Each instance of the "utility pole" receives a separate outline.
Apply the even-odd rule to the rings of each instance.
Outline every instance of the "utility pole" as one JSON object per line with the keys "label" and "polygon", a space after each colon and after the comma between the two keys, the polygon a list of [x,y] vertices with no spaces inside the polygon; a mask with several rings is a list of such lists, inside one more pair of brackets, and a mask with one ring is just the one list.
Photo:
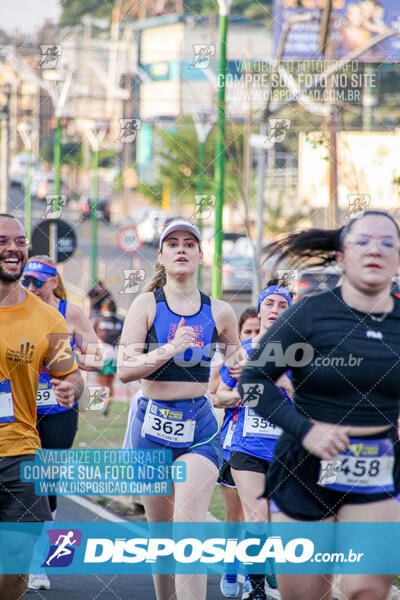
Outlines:
{"label": "utility pole", "polygon": [[108,126],[108,122],[91,122],[89,121],[85,123],[84,132],[91,146],[92,150],[92,197],[90,202],[91,224],[92,228],[91,251],[91,285],[94,286],[97,279],[97,259],[98,237],[97,216],[98,194],[98,175],[99,155],[100,145],[107,131]]}
{"label": "utility pole", "polygon": [[[72,72],[68,72],[65,76],[63,72],[55,70],[45,70],[43,73],[44,78],[48,80],[50,85],[49,89],[54,109],[56,121],[56,126],[54,136],[54,158],[55,186],[54,184],[56,198],[54,204],[54,210],[58,211],[60,207],[61,175],[61,121],[64,111],[65,104],[69,93],[72,80]],[[55,223],[51,223],[49,232],[50,242],[50,254],[53,261],[57,263],[57,245],[58,247],[57,233],[58,229]]]}
{"label": "utility pole", "polygon": [[219,33],[220,43],[219,66],[219,81],[217,130],[215,154],[215,170],[216,200],[214,250],[214,261],[212,275],[212,295],[217,298],[221,298],[222,294],[221,277],[222,269],[223,217],[224,189],[225,135],[225,95],[226,57],[227,32],[228,28],[228,19],[232,0],[218,0],[219,8]]}
{"label": "utility pole", "polygon": [[[328,229],[335,229],[337,220],[337,139],[336,126],[337,110],[332,97],[332,93],[334,89],[332,76],[328,76],[326,88],[328,96],[328,104],[329,108],[328,115],[326,119],[326,129],[328,138],[329,158],[329,177],[328,210]],[[333,0],[327,0],[322,14],[318,49],[320,53],[324,55],[329,67],[329,63],[332,63],[334,56],[334,50],[331,32],[332,28],[332,16]]]}

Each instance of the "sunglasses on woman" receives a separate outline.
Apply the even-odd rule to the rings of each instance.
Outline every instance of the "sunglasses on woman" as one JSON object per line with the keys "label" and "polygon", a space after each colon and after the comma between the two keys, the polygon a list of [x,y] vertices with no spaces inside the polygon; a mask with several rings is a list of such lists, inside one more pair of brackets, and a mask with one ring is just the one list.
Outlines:
{"label": "sunglasses on woman", "polygon": [[24,287],[27,288],[28,288],[31,282],[36,289],[41,289],[46,282],[47,281],[42,281],[38,279],[32,278],[24,278],[21,282]]}

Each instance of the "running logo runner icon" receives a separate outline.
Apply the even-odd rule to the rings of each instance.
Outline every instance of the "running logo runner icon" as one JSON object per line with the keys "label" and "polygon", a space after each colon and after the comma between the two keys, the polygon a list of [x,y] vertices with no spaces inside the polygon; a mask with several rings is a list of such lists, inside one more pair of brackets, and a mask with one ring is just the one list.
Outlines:
{"label": "running logo runner icon", "polygon": [[342,464],[340,460],[321,460],[321,468],[318,483],[320,485],[332,484],[336,483],[337,477],[341,470]]}
{"label": "running logo runner icon", "polygon": [[75,553],[75,548],[80,546],[82,539],[82,532],[79,530],[58,529],[52,530],[46,530],[50,540],[50,549],[47,557],[41,566],[45,568],[50,567],[66,567],[71,564]]}
{"label": "running logo runner icon", "polygon": [[243,384],[243,404],[251,408],[255,408],[257,406],[264,389],[264,384],[253,384],[249,383],[247,384]]}

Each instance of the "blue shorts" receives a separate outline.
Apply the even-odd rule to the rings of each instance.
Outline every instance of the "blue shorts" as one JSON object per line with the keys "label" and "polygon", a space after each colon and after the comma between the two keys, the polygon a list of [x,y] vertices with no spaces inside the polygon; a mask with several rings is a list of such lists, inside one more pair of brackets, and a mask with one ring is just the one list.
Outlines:
{"label": "blue shorts", "polygon": [[140,398],[135,416],[128,426],[129,430],[126,441],[130,449],[155,449],[168,448],[172,450],[173,461],[188,453],[196,453],[208,458],[219,470],[222,466],[223,460],[223,450],[218,421],[207,397],[201,397],[172,401],[153,400],[152,402],[159,408],[174,411],[184,410],[189,413],[191,419],[195,421],[194,440],[185,447],[172,447],[163,439],[159,443],[142,436],[142,428],[149,399],[144,397]]}

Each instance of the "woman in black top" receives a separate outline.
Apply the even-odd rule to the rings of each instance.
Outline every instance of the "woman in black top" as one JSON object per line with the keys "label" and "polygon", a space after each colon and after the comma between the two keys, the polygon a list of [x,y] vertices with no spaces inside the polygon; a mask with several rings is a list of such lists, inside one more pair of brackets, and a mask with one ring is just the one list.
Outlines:
{"label": "woman in black top", "polygon": [[[354,219],[341,229],[332,231],[314,230],[293,235],[272,245],[270,253],[279,253],[282,258],[320,258],[320,265],[336,260],[343,269],[342,285],[331,291],[301,300],[284,313],[268,331],[242,372],[239,388],[244,403],[251,383],[253,407],[254,393],[258,394],[257,412],[283,428],[268,476],[268,488],[271,492],[272,520],[280,522],[301,521],[395,521],[400,519],[400,448],[397,431],[400,389],[398,366],[400,362],[400,300],[391,294],[391,282],[399,268],[400,229],[389,214],[377,211],[366,211],[362,218]],[[317,600],[330,597],[331,577],[324,575],[277,575],[282,600]],[[350,600],[384,600],[388,595],[393,577],[389,575],[344,575],[341,582],[343,596]],[[289,367],[292,373],[295,392],[293,406],[287,406],[273,383]]]}

